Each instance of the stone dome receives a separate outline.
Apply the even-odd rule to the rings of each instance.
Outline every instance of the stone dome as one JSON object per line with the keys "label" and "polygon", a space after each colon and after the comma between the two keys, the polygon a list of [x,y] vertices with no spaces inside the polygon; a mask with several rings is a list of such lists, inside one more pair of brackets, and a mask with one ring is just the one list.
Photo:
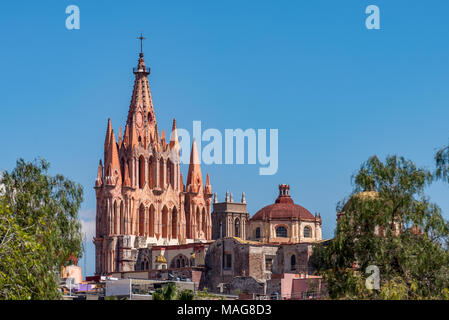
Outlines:
{"label": "stone dome", "polygon": [[288,185],[283,184],[279,186],[279,195],[274,204],[269,205],[264,207],[257,212],[251,219],[253,221],[258,220],[273,219],[282,220],[289,219],[293,218],[303,220],[315,220],[315,217],[305,208],[297,204],[295,204],[289,193],[290,189]]}
{"label": "stone dome", "polygon": [[159,255],[158,255],[156,259],[156,263],[167,263],[166,258],[161,254]]}
{"label": "stone dome", "polygon": [[349,199],[343,207],[341,211],[343,212],[347,210],[354,199],[360,200],[362,201],[367,200],[371,200],[375,199],[379,196],[377,191],[364,191],[356,194]]}

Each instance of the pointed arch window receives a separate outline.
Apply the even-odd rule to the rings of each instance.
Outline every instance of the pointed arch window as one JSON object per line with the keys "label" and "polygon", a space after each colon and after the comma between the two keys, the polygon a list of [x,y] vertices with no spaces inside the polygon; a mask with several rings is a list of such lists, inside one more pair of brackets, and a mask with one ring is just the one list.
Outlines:
{"label": "pointed arch window", "polygon": [[154,160],[152,155],[149,160],[148,169],[148,181],[150,189],[155,187],[155,165]]}
{"label": "pointed arch window", "polygon": [[145,182],[145,160],[143,156],[140,156],[139,159],[139,186],[142,190],[144,188]]}

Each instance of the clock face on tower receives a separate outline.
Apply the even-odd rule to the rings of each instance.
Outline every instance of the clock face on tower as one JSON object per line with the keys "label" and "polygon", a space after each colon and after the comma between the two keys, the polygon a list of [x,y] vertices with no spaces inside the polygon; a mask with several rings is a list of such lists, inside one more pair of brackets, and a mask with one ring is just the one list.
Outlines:
{"label": "clock face on tower", "polygon": [[136,123],[138,127],[141,127],[143,123],[142,113],[141,115],[140,111],[138,114],[137,112],[136,119]]}

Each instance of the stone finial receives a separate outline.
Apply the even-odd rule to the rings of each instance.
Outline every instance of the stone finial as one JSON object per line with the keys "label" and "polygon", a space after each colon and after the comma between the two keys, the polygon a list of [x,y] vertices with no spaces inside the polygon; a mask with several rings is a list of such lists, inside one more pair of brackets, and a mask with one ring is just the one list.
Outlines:
{"label": "stone finial", "polygon": [[233,203],[234,202],[233,199],[233,195],[231,192],[230,197],[230,202]]}
{"label": "stone finial", "polygon": [[242,192],[242,198],[241,203],[246,203],[246,199],[245,194],[246,193]]}
{"label": "stone finial", "polygon": [[229,191],[226,191],[225,202],[230,202],[229,193]]}
{"label": "stone finial", "polygon": [[214,203],[218,203],[218,197],[216,191],[214,194]]}

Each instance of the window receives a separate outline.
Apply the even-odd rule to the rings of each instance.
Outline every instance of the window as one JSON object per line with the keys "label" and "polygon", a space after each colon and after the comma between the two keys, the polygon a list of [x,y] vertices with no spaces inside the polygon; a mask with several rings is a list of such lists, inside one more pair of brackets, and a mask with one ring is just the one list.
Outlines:
{"label": "window", "polygon": [[232,267],[232,254],[225,254],[224,269],[231,269]]}
{"label": "window", "polygon": [[306,238],[310,238],[311,236],[311,232],[310,228],[306,226],[305,228],[304,226],[304,237]]}
{"label": "window", "polygon": [[235,237],[240,237],[240,222],[238,218],[235,221]]}
{"label": "window", "polygon": [[260,239],[260,227],[259,227],[257,228],[256,229],[255,234],[255,238],[258,239]]}
{"label": "window", "polygon": [[271,258],[266,258],[265,261],[265,270],[267,271],[271,271],[273,259]]}
{"label": "window", "polygon": [[291,271],[297,270],[296,269],[296,257],[297,256],[293,255],[291,257]]}
{"label": "window", "polygon": [[138,161],[139,163],[139,188],[143,189],[145,185],[145,160],[143,156],[140,156]]}
{"label": "window", "polygon": [[286,227],[282,226],[280,226],[276,228],[276,237],[287,237],[287,231]]}

